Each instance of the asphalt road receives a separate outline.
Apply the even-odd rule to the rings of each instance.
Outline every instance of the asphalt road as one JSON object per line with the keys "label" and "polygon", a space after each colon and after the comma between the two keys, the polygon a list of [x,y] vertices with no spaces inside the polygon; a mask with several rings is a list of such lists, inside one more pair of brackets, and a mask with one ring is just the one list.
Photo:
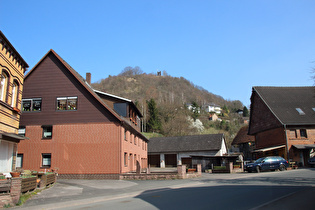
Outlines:
{"label": "asphalt road", "polygon": [[297,209],[315,209],[315,169],[299,169],[294,170],[279,172],[247,173],[231,174],[203,174],[200,178],[181,180],[130,181],[120,180],[60,180],[51,188],[43,191],[31,199],[18,209],[118,209],[208,209]]}

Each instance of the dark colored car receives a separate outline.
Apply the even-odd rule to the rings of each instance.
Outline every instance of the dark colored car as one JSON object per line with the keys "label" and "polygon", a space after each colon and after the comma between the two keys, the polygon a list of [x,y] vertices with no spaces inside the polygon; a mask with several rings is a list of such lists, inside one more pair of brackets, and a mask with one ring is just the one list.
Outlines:
{"label": "dark colored car", "polygon": [[249,172],[257,171],[256,172],[271,170],[278,170],[282,171],[286,170],[287,167],[289,167],[289,165],[288,161],[283,158],[279,156],[272,156],[268,157],[265,157],[257,159],[254,163],[250,163],[246,165],[245,166],[245,170]]}
{"label": "dark colored car", "polygon": [[309,158],[308,163],[310,167],[315,167],[315,156],[311,158]]}

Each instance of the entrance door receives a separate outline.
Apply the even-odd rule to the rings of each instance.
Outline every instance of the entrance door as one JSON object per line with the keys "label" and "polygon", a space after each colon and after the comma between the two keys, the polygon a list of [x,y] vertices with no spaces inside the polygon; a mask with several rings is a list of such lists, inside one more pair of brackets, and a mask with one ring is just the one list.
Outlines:
{"label": "entrance door", "polygon": [[151,167],[160,167],[160,156],[159,154],[157,155],[148,155],[149,163]]}
{"label": "entrance door", "polygon": [[177,167],[177,155],[175,154],[165,154],[165,166],[168,167]]}
{"label": "entrance door", "polygon": [[13,144],[2,141],[0,143],[0,171],[3,172],[7,172],[5,173],[12,171],[12,164],[13,156],[12,158],[13,148]]}

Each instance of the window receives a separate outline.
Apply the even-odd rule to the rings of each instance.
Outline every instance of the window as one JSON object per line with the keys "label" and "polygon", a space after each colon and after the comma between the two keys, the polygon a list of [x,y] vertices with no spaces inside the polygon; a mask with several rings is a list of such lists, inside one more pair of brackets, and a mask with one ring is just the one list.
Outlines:
{"label": "window", "polygon": [[51,167],[51,154],[49,153],[46,153],[42,154],[42,167]]}
{"label": "window", "polygon": [[42,99],[40,98],[34,98],[32,99],[23,99],[22,102],[22,111],[25,112],[41,111],[41,109]]}
{"label": "window", "polygon": [[6,73],[3,72],[0,76],[0,100],[5,101],[6,98],[5,97],[7,90],[8,77]]}
{"label": "window", "polygon": [[127,166],[127,157],[128,159],[127,154],[125,151],[124,156],[124,165]]}
{"label": "window", "polygon": [[16,93],[16,84],[14,83],[13,82],[12,91],[11,106],[14,107],[15,107],[15,103],[16,99],[15,101]]}
{"label": "window", "polygon": [[17,154],[16,163],[16,167],[18,168],[22,168],[23,166],[23,154]]}
{"label": "window", "polygon": [[77,97],[58,97],[57,100],[57,110],[77,110]]}
{"label": "window", "polygon": [[114,110],[120,115],[124,117],[127,117],[127,103],[114,103]]}
{"label": "window", "polygon": [[300,129],[300,134],[301,138],[307,138],[307,134],[306,129]]}
{"label": "window", "polygon": [[127,140],[127,132],[125,128],[124,133],[124,140],[128,141]]}
{"label": "window", "polygon": [[17,105],[17,100],[18,102],[17,98],[18,86],[16,82],[14,82],[12,88],[12,92],[11,105],[12,107],[16,107]]}
{"label": "window", "polygon": [[129,156],[129,160],[128,158],[131,168],[133,163],[132,157],[133,159],[133,156],[130,152]]}
{"label": "window", "polygon": [[42,127],[43,134],[42,132],[43,135],[42,136],[43,139],[51,139],[52,137],[52,126],[50,125],[45,125],[43,126]]}
{"label": "window", "polygon": [[21,136],[25,136],[26,127],[24,126],[19,126],[18,134]]}

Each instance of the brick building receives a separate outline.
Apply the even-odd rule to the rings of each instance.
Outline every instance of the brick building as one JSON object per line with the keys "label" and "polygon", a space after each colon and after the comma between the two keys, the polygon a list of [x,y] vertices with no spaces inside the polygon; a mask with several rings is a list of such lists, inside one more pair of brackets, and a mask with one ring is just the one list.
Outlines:
{"label": "brick building", "polygon": [[17,145],[24,138],[19,136],[18,132],[20,117],[20,110],[22,97],[23,85],[23,80],[24,74],[28,67],[28,65],[9,41],[0,30],[0,173],[8,173],[15,169]]}
{"label": "brick building", "polygon": [[306,165],[309,157],[314,155],[315,143],[315,87],[253,87],[251,99],[251,107],[249,128],[248,135],[255,135],[255,151],[258,156],[277,155],[282,156],[287,159],[296,162],[300,165]]}
{"label": "brick building", "polygon": [[91,79],[91,74],[87,72],[86,79],[82,77],[54,51],[50,50],[25,77],[20,133],[25,135],[29,140],[22,142],[20,146],[18,156],[22,159],[20,167],[33,170],[46,170],[57,169],[59,174],[64,177],[81,178],[117,178],[116,175],[136,170],[137,165],[143,168],[147,168],[147,139],[140,133],[140,122],[141,114],[132,101],[92,89],[90,85]]}

